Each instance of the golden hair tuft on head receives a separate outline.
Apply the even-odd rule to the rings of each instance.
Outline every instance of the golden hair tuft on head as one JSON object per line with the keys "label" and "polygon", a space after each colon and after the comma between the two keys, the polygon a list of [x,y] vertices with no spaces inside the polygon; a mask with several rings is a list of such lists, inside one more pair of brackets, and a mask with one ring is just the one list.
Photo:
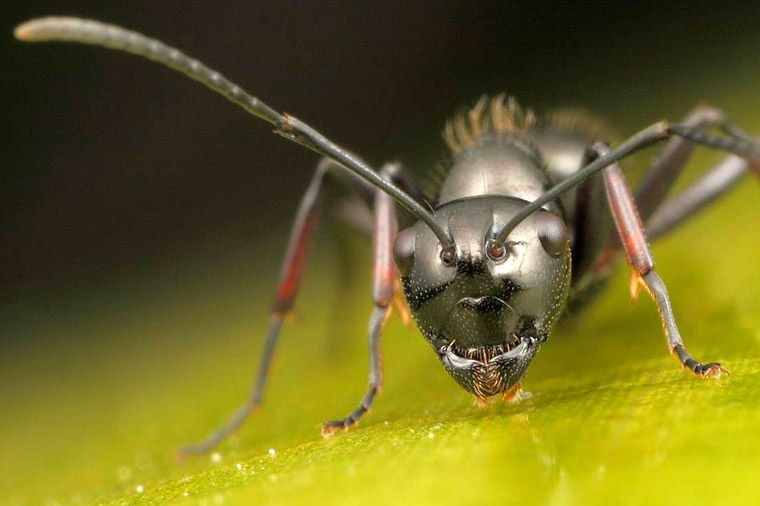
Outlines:
{"label": "golden hair tuft on head", "polygon": [[446,123],[443,135],[446,144],[454,154],[466,147],[474,144],[486,133],[510,133],[528,130],[535,124],[536,118],[532,110],[521,108],[513,97],[502,94],[495,97],[482,96],[472,109],[457,115]]}

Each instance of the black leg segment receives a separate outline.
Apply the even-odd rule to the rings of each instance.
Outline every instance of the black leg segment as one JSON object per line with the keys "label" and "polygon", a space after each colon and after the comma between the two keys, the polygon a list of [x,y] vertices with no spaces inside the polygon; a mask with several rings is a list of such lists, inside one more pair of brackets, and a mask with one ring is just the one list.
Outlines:
{"label": "black leg segment", "polygon": [[390,312],[390,305],[384,307],[376,305],[371,314],[368,327],[370,372],[369,373],[369,387],[358,407],[351,412],[346,418],[328,421],[322,424],[322,435],[327,438],[337,430],[346,430],[358,423],[359,419],[369,411],[375,398],[379,394],[382,387],[382,372],[380,342],[381,333],[385,322]]}
{"label": "black leg segment", "polygon": [[683,367],[688,369],[700,377],[720,377],[723,373],[728,375],[729,371],[716,362],[704,364],[694,359],[686,350],[675,322],[672,309],[665,285],[654,270],[649,271],[640,278],[657,305],[666,335],[668,346],[672,353],[676,356]]}

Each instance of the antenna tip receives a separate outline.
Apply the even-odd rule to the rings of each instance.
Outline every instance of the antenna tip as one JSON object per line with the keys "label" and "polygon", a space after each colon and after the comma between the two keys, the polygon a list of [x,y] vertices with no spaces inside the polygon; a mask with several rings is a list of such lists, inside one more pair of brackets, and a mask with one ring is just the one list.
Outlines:
{"label": "antenna tip", "polygon": [[35,36],[40,24],[40,20],[35,19],[24,22],[15,27],[14,31],[14,35],[16,39],[23,41],[30,41],[35,40]]}
{"label": "antenna tip", "polygon": [[26,22],[15,27],[14,32],[14,37],[19,40],[25,41],[30,39],[30,29],[29,22]]}
{"label": "antenna tip", "polygon": [[14,30],[14,35],[16,39],[23,41],[41,41],[56,38],[61,38],[65,32],[73,28],[74,23],[82,21],[76,18],[60,17],[50,16],[52,17],[45,17],[28,20],[18,25]]}

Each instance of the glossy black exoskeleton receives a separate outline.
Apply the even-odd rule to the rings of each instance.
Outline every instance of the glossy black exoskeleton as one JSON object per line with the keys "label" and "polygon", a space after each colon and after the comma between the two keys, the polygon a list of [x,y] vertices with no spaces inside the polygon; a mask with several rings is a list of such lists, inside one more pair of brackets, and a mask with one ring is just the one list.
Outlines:
{"label": "glossy black exoskeleton", "polygon": [[[115,26],[78,18],[54,17],[29,21],[16,28],[16,38],[26,41],[61,40],[99,45],[140,55],[169,66],[202,83],[275,127],[275,133],[323,155],[298,210],[273,301],[272,315],[261,365],[250,397],[229,422],[200,443],[184,446],[183,454],[206,452],[242,423],[260,402],[284,316],[291,310],[297,291],[326,175],[347,170],[358,176],[359,190],[373,208],[373,311],[369,320],[370,386],[358,407],[346,417],[323,424],[323,435],[351,427],[368,411],[383,382],[378,347],[381,331],[392,307],[405,311],[394,295],[398,274],[414,320],[452,378],[481,400],[501,393],[507,399],[518,394],[521,378],[568,304],[577,305],[588,299],[605,279],[611,261],[624,252],[631,269],[631,296],[645,286],[658,307],[669,349],[687,369],[704,378],[728,373],[717,363],[702,364],[685,351],[664,284],[656,272],[647,241],[665,233],[731,187],[750,169],[760,173],[760,145],[727,120],[719,110],[699,106],[680,124],[656,123],[610,149],[609,134],[600,121],[584,113],[562,111],[538,117],[502,96],[479,101],[472,109],[452,119],[444,133],[451,156],[433,196],[427,195],[399,164],[387,164],[378,172],[295,117],[280,113],[206,65],[161,42]],[[664,199],[696,144],[731,153],[673,199]],[[637,150],[669,140],[653,163],[632,195],[616,162]],[[399,204],[419,221],[397,233],[395,204]],[[707,133],[720,128],[722,135]]]}

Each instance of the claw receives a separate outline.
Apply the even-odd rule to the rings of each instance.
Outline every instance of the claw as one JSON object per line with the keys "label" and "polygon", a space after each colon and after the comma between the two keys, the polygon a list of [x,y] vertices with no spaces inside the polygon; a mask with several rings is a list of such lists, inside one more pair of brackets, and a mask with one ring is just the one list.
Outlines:
{"label": "claw", "polygon": [[337,421],[331,421],[323,423],[321,429],[321,434],[323,438],[332,437],[338,430],[342,430],[343,432],[347,432],[349,428],[349,424],[347,424],[345,420],[339,420]]}
{"label": "claw", "polygon": [[701,365],[694,370],[694,374],[702,378],[719,378],[724,375],[730,375],[730,371],[723,367],[718,363],[710,363],[708,364]]}
{"label": "claw", "polygon": [[677,344],[669,351],[678,359],[681,364],[683,369],[688,369],[696,376],[703,378],[718,378],[724,375],[728,376],[731,372],[716,362],[704,364],[696,360],[684,349],[682,344]]}

